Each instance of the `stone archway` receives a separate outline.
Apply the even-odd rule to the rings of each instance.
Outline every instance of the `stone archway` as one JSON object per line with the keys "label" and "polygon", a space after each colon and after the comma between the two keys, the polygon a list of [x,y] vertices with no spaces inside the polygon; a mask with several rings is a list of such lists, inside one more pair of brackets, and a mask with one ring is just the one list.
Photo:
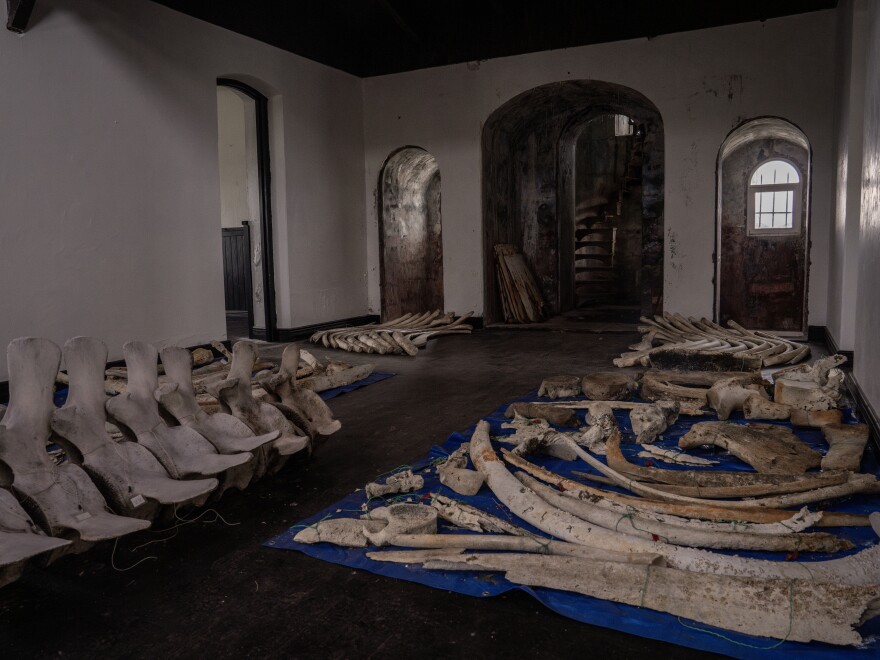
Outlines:
{"label": "stone archway", "polygon": [[380,271],[383,320],[389,320],[407,313],[415,313],[444,308],[441,222],[440,173],[438,164],[433,155],[418,147],[407,146],[391,154],[382,168],[379,187],[379,223],[381,260]]}
{"label": "stone archway", "polygon": [[483,189],[484,314],[487,322],[499,321],[502,316],[495,272],[493,245],[506,242],[519,247],[536,276],[550,314],[557,314],[572,309],[575,304],[576,149],[578,138],[587,123],[603,115],[624,115],[638,125],[644,133],[641,160],[641,240],[640,307],[643,315],[662,311],[663,263],[663,216],[664,148],[662,119],[656,106],[640,93],[624,86],[598,81],[582,80],[553,83],[524,92],[505,103],[490,115],[482,131]]}

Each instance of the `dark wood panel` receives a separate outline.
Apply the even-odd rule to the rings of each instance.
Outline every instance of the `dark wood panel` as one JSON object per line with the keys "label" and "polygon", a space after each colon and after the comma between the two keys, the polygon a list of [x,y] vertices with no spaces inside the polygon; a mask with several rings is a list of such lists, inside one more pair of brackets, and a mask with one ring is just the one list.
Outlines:
{"label": "dark wood panel", "polygon": [[223,264],[225,306],[227,311],[248,311],[251,307],[251,277],[249,256],[250,252],[249,238],[246,228],[222,228]]}

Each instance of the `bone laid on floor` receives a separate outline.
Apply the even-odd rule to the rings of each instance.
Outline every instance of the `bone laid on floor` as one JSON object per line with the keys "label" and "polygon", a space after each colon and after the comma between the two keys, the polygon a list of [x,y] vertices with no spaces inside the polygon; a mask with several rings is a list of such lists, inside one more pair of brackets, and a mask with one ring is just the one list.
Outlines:
{"label": "bone laid on floor", "polygon": [[633,374],[618,372],[601,371],[589,374],[583,377],[580,384],[582,393],[589,399],[596,400],[626,400],[638,389],[639,381],[641,374]]}
{"label": "bone laid on floor", "polygon": [[155,456],[143,445],[124,439],[114,440],[107,431],[103,369],[107,359],[107,349],[104,343],[95,338],[78,337],[68,340],[64,347],[64,356],[69,376],[69,392],[64,406],[54,411],[51,421],[52,428],[68,451],[71,460],[81,465],[92,478],[116,512],[136,517],[149,518],[156,514],[159,505],[182,504],[203,504],[208,495],[219,485],[215,478],[186,481],[173,479]]}
{"label": "bone laid on floor", "polygon": [[[600,489],[561,476],[502,449],[505,461],[551,485],[557,486],[573,496],[586,497],[591,501],[608,506],[617,505],[625,507],[627,511],[677,516],[689,519],[694,518],[721,523],[729,522],[735,525],[746,525],[751,532],[753,525],[787,522],[792,518],[793,511],[764,507],[754,508],[746,501],[736,508],[716,507],[710,502],[684,503],[638,497]],[[831,512],[817,512],[816,518],[811,515],[810,523],[819,526],[831,527],[850,526],[870,526],[868,517],[863,515]]]}
{"label": "bone laid on floor", "polygon": [[103,497],[83,469],[73,463],[53,464],[45,450],[51,431],[50,424],[54,406],[52,397],[55,378],[61,359],[61,350],[47,339],[21,338],[10,342],[7,353],[10,379],[10,400],[8,409],[0,425],[0,459],[10,467],[14,475],[13,490],[25,504],[24,508],[41,520],[50,534],[71,538],[76,541],[71,550],[85,549],[89,543],[114,538],[149,527],[148,521],[111,514]]}
{"label": "bone laid on floor", "polygon": [[[623,552],[644,552],[664,555],[670,567],[705,573],[780,579],[794,578],[851,585],[880,584],[880,546],[876,545],[853,555],[833,560],[809,562],[808,568],[797,562],[777,562],[732,556],[642,539],[603,529],[580,519],[547,503],[532,490],[524,486],[508,471],[490,445],[488,423],[482,420],[471,438],[471,458],[477,469],[486,475],[489,487],[500,501],[513,513],[538,529],[558,539]],[[876,513],[872,515],[872,525],[880,529],[880,514]],[[579,456],[584,457],[584,451],[578,450]]]}
{"label": "bone laid on floor", "polygon": [[576,396],[581,393],[581,388],[580,379],[575,376],[560,375],[546,378],[542,382],[538,391],[538,396],[554,399]]}
{"label": "bone laid on floor", "polygon": [[826,533],[757,534],[743,530],[708,529],[704,526],[690,526],[686,524],[659,520],[633,512],[623,513],[595,505],[587,500],[565,496],[524,473],[514,475],[526,486],[535,492],[548,503],[579,518],[611,530],[648,539],[659,538],[670,544],[713,549],[733,549],[763,551],[805,551],[836,552],[853,548],[850,542]]}
{"label": "bone laid on floor", "polygon": [[714,445],[727,450],[760,472],[775,474],[801,474],[812,468],[819,467],[822,455],[808,446],[788,429],[781,426],[769,424],[752,424],[746,425],[718,422],[701,422],[694,425],[679,441],[679,448],[686,449],[706,445]]}
{"label": "bone laid on floor", "polygon": [[485,553],[464,555],[426,561],[423,566],[428,569],[486,571],[502,571],[512,583],[563,590],[669,613],[702,623],[747,634],[801,642],[819,641],[839,645],[858,644],[863,640],[854,627],[861,624],[865,616],[876,616],[880,586],[850,586],[794,580],[697,574],[673,568],[548,555],[542,556],[511,553],[497,554]]}
{"label": "bone laid on floor", "polygon": [[747,330],[733,321],[728,322],[729,327],[725,328],[706,319],[686,318],[679,314],[665,313],[652,319],[642,317],[640,330],[645,335],[642,343],[613,361],[616,367],[624,367],[640,365],[661,368],[675,368],[687,371],[699,370],[708,371],[755,370],[776,365],[794,364],[809,357],[810,351],[808,345],[795,343],[765,332]]}
{"label": "bone laid on floor", "polygon": [[384,484],[373,482],[367,484],[365,488],[365,492],[368,499],[401,493],[407,493],[421,489],[424,485],[424,479],[419,475],[414,475],[412,470],[405,470],[388,476]]}
{"label": "bone laid on floor", "polygon": [[822,428],[823,434],[830,447],[829,451],[822,459],[821,465],[823,470],[847,470],[855,472],[859,470],[862,458],[869,436],[869,427],[864,424],[828,424]]}
{"label": "bone laid on floor", "polygon": [[485,480],[484,476],[478,472],[467,468],[467,456],[469,449],[467,443],[463,443],[459,448],[437,467],[440,482],[457,493],[466,496],[473,496],[480,490]]}
{"label": "bone laid on floor", "polygon": [[334,348],[354,352],[409,355],[416,356],[419,348],[424,347],[429,339],[452,334],[469,334],[473,327],[463,322],[473,315],[472,311],[456,319],[454,313],[443,314],[437,310],[420,314],[408,314],[384,323],[372,323],[367,325],[332,329],[317,332],[310,337],[311,343],[321,343],[328,348]]}

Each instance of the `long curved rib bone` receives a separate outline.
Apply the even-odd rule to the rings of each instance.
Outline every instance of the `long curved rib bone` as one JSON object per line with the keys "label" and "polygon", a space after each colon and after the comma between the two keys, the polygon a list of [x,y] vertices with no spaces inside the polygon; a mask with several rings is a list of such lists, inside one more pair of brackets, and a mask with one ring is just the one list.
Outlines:
{"label": "long curved rib bone", "polygon": [[29,514],[51,535],[66,537],[76,541],[69,549],[74,552],[84,550],[93,542],[111,539],[149,527],[149,521],[115,515],[108,511],[107,503],[82,468],[70,462],[55,466],[46,452],[46,445],[51,433],[50,422],[54,410],[53,387],[61,358],[60,348],[47,339],[22,338],[11,341],[7,351],[10,381],[10,400],[8,410],[0,424],[0,459],[10,467],[14,475],[13,490]]}
{"label": "long curved rib bone", "polygon": [[77,337],[67,341],[64,347],[64,356],[70,383],[68,397],[63,407],[54,411],[51,421],[52,428],[72,460],[82,466],[118,513],[141,518],[153,518],[160,505],[203,504],[209,494],[219,486],[216,478],[182,481],[173,479],[155,456],[144,446],[126,439],[114,440],[107,431],[105,405],[107,397],[104,391],[104,368],[107,358],[107,347],[101,340],[88,337]]}
{"label": "long curved rib bone", "polygon": [[670,544],[715,549],[788,552],[801,551],[835,552],[852,549],[853,545],[849,541],[824,533],[756,534],[745,530],[735,531],[706,529],[702,526],[691,526],[661,521],[635,513],[621,513],[599,506],[578,498],[567,497],[524,473],[517,473],[516,477],[548,503],[591,523],[626,534],[648,539],[659,538]]}
{"label": "long curved rib bone", "polygon": [[[533,491],[523,485],[507,469],[491,447],[488,422],[480,421],[471,439],[471,458],[478,470],[486,474],[488,485],[499,500],[513,513],[543,532],[561,540],[617,551],[661,554],[666,558],[668,566],[694,572],[775,579],[800,579],[851,585],[880,584],[880,546],[876,545],[859,553],[835,560],[808,562],[778,562],[731,556],[641,539],[607,530],[586,522],[549,504]],[[880,532],[880,512],[872,515],[872,526]]]}
{"label": "long curved rib bone", "polygon": [[[748,506],[759,507],[781,508],[825,501],[858,493],[880,493],[880,482],[870,474],[856,475],[844,473],[848,480],[842,483],[814,488],[803,492],[790,492],[780,495],[757,498],[748,500]],[[678,494],[671,489],[688,490],[683,487],[667,486],[652,486],[636,481],[589,455],[574,443],[570,443],[580,458],[619,486],[646,497],[695,504],[710,504],[717,507],[740,508],[744,506],[744,502],[719,499],[708,499]],[[619,452],[619,434],[614,434],[606,443],[607,455],[612,461],[623,456]],[[741,496],[746,487],[740,487],[738,493],[725,492],[723,496],[732,497]],[[837,478],[833,472],[828,475]],[[798,482],[801,486],[808,482]],[[790,488],[787,484],[782,488]]]}
{"label": "long curved rib bone", "polygon": [[[645,553],[622,554],[592,547],[534,536],[514,536],[494,534],[401,534],[394,537],[388,545],[406,548],[509,551],[576,557],[599,560],[648,565],[662,565],[663,561],[660,555]],[[385,551],[366,554],[371,560],[412,563],[412,554],[402,551]]]}
{"label": "long curved rib bone", "polygon": [[654,360],[661,364],[667,362],[666,357],[672,363],[689,361],[692,369],[698,364],[705,368],[726,370],[737,369],[743,370],[785,364],[794,364],[807,358],[811,352],[808,345],[795,343],[767,333],[750,331],[732,321],[725,328],[706,319],[686,318],[679,314],[665,313],[650,320],[642,316],[641,320],[645,325],[639,328],[645,335],[643,342],[614,360],[615,366],[622,367],[640,364],[647,366]]}
{"label": "long curved rib bone", "polygon": [[[696,518],[709,521],[716,521],[723,524],[729,522],[735,525],[745,525],[750,532],[754,526],[790,521],[793,512],[782,509],[775,509],[762,507],[750,508],[748,501],[742,503],[740,508],[729,508],[715,507],[710,503],[690,504],[643,498],[595,488],[577,481],[571,480],[545,469],[509,452],[502,450],[503,458],[512,465],[574,496],[585,498],[594,503],[610,503],[624,506],[627,510],[638,511],[642,513],[667,514],[686,519]],[[819,512],[810,515],[821,516],[814,524],[819,527],[870,526],[868,517],[863,515],[832,512]]]}
{"label": "long curved rib bone", "polygon": [[[605,450],[607,466],[642,481],[652,481],[661,484],[671,484],[675,487],[657,486],[661,490],[700,497],[749,497],[805,491],[821,487],[841,484],[849,480],[850,475],[844,472],[793,474],[771,474],[736,471],[708,470],[673,470],[635,465],[626,460],[620,448],[621,440],[619,431],[615,426],[606,441]],[[683,448],[691,448],[701,443],[680,445]],[[715,421],[706,424],[720,424]]]}

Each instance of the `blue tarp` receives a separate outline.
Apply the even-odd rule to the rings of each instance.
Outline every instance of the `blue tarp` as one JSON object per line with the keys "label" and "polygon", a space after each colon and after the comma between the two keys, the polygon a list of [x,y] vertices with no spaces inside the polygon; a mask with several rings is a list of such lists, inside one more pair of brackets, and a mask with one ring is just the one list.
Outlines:
{"label": "blue tarp", "polygon": [[[307,545],[295,543],[292,537],[304,527],[330,517],[355,517],[361,514],[365,505],[371,509],[384,504],[381,499],[367,502],[362,489],[264,543],[271,548],[299,551],[312,557],[385,576],[421,583],[428,586],[478,597],[494,596],[513,589],[522,589],[551,609],[572,619],[666,642],[741,658],[781,658],[785,657],[866,659],[880,657],[880,617],[859,628],[865,642],[860,648],[844,648],[818,643],[804,644],[739,634],[655,611],[551,589],[526,587],[512,584],[497,573],[423,570],[420,566],[375,562],[365,557],[368,550],[342,548],[326,543]],[[515,517],[497,501],[486,486],[475,497],[463,497],[441,485],[432,463],[446,456],[471,437],[475,425],[463,432],[451,435],[444,444],[432,447],[428,455],[408,466],[425,478],[425,486],[421,491],[397,498],[412,501],[427,500],[429,492],[436,492],[465,502],[541,534]],[[880,497],[861,496],[837,503],[828,510],[864,513],[880,510]],[[870,527],[822,529],[850,539],[856,546],[854,552],[878,542]],[[569,462],[542,456],[532,456],[531,460],[563,475],[572,476],[572,470],[593,471],[581,461]],[[657,446],[676,447],[678,438],[695,423],[706,418],[683,417],[664,433]],[[689,452],[719,461],[718,469],[751,470],[747,465],[723,451],[706,449]],[[797,435],[809,445],[824,452],[827,447],[819,430],[796,429]],[[491,424],[493,436],[513,433],[503,428],[505,404],[485,418]],[[873,448],[868,447],[863,465],[863,471],[878,473],[878,460]],[[623,445],[628,460],[644,465],[652,463],[635,457],[640,448],[636,445]],[[737,552],[736,554],[785,561],[784,553]],[[632,437],[628,416],[625,411],[616,415],[625,436]],[[804,553],[797,560],[806,562],[831,558],[830,554]],[[846,410],[846,422],[858,422],[851,410]],[[441,522],[440,531],[461,531]],[[522,400],[538,400],[534,391]],[[661,464],[663,468],[682,469],[672,465]],[[733,421],[744,421],[741,416],[734,416]]]}

